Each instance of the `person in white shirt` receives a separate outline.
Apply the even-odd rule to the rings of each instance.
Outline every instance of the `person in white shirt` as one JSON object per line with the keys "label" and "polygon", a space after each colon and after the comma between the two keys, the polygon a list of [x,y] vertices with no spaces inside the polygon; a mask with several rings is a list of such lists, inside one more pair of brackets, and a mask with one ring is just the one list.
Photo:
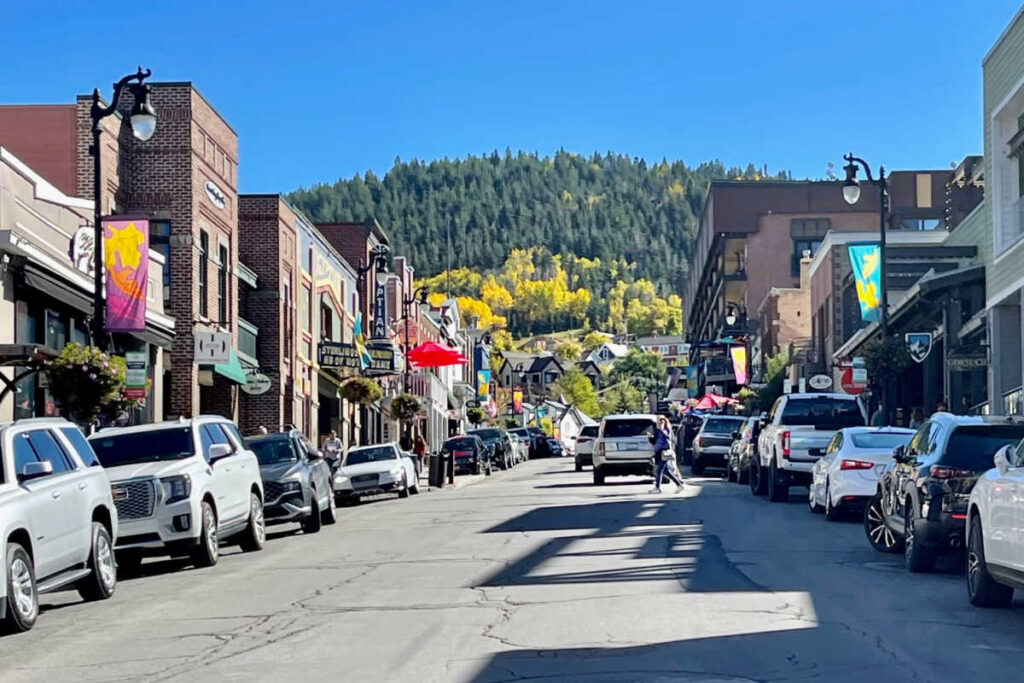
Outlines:
{"label": "person in white shirt", "polygon": [[328,438],[323,443],[323,450],[326,458],[340,459],[344,445],[333,429],[329,434]]}

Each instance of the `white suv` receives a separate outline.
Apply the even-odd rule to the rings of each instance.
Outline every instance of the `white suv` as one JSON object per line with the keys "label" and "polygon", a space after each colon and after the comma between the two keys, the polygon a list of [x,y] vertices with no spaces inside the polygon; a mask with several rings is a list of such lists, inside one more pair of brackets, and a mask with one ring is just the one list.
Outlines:
{"label": "white suv", "polygon": [[118,520],[107,477],[86,440],[73,424],[61,419],[43,418],[22,420],[0,425],[0,564],[4,569],[5,580],[0,585],[0,621],[11,631],[26,631],[34,625],[38,615],[38,595],[73,584],[85,600],[109,599],[116,587],[116,571],[112,549],[118,530]]}
{"label": "white suv", "polygon": [[651,439],[656,433],[657,417],[652,414],[632,414],[628,415],[608,415],[603,418],[595,444],[593,454],[593,480],[595,485],[604,485],[606,475],[653,475],[652,466],[654,455],[653,443]]}
{"label": "white suv", "polygon": [[193,419],[102,430],[89,439],[109,477],[122,531],[116,546],[118,566],[128,570],[136,569],[145,556],[189,556],[197,567],[208,567],[217,564],[220,540],[235,537],[244,551],[262,550],[265,540],[262,483],[259,464],[254,453],[246,448],[234,424],[223,417],[201,416]]}

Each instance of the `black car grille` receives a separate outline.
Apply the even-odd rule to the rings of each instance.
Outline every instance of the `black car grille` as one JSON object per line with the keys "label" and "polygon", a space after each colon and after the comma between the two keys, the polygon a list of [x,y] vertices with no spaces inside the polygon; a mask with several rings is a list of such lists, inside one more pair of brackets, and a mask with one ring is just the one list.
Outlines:
{"label": "black car grille", "polygon": [[379,478],[377,474],[365,474],[363,475],[356,475],[351,478],[353,489],[369,489],[376,488],[378,485]]}
{"label": "black car grille", "polygon": [[152,516],[154,509],[154,482],[150,480],[142,480],[138,481],[130,481],[111,485],[113,496],[119,519],[126,520],[146,518]]}
{"label": "black car grille", "polygon": [[266,482],[264,485],[264,496],[266,502],[271,503],[279,499],[284,492],[284,487],[282,483],[278,482]]}

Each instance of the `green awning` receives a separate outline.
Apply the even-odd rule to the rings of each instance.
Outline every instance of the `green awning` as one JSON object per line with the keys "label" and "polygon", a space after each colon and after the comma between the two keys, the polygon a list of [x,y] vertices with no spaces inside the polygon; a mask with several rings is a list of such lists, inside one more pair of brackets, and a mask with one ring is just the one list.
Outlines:
{"label": "green awning", "polygon": [[213,371],[222,376],[239,384],[243,385],[247,383],[246,374],[233,347],[230,351],[230,358],[229,363],[213,365]]}

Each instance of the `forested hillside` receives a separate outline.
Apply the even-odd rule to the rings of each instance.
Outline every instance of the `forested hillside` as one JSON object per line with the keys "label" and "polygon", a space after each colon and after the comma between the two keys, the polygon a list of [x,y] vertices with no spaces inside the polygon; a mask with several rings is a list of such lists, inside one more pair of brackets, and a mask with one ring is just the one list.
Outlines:
{"label": "forested hillside", "polygon": [[382,180],[372,173],[293,192],[289,199],[315,221],[358,220],[374,215],[390,234],[396,253],[408,254],[420,277],[437,274],[447,268],[447,239],[451,237],[451,267],[467,266],[478,271],[500,270],[513,249],[544,247],[551,254],[634,263],[630,279],[650,279],[663,295],[678,290],[689,264],[690,250],[708,181],[723,178],[761,179],[766,173],[753,167],[727,169],[719,162],[710,162],[691,168],[681,161],[653,164],[618,154],[583,156],[562,151],[550,157],[508,151],[483,157],[426,162],[398,160]]}

